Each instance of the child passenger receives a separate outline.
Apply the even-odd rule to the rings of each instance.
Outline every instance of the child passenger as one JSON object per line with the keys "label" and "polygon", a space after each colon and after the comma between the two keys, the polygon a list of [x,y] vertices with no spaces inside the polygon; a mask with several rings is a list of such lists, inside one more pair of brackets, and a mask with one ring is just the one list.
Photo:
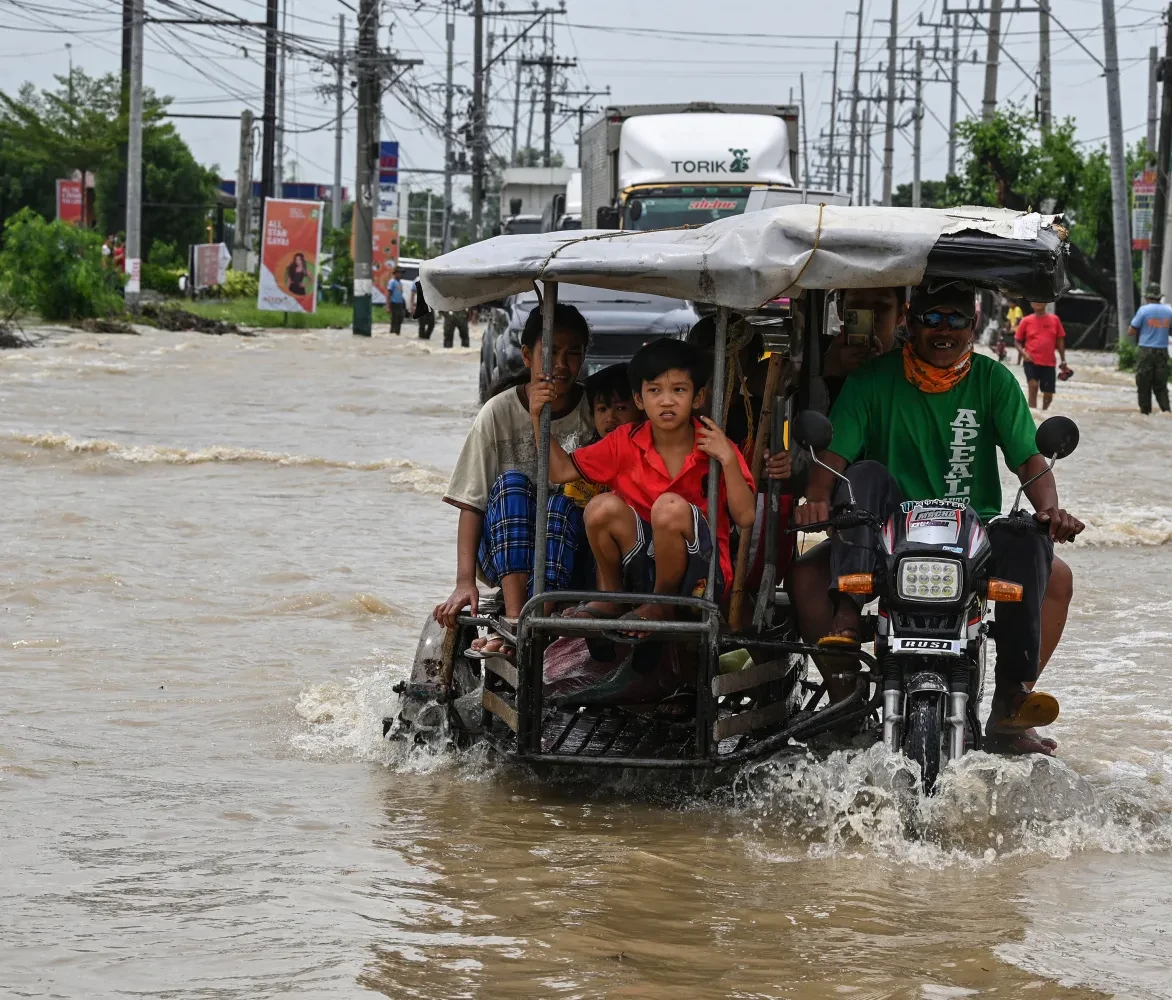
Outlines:
{"label": "child passenger", "polygon": [[[627,364],[623,363],[609,366],[589,376],[585,383],[585,389],[598,439],[602,439],[619,427],[634,422],[638,419],[638,412],[631,397]],[[589,501],[604,491],[604,487],[582,479],[565,484],[563,493],[581,507],[585,508]]]}
{"label": "child passenger", "polygon": [[[733,577],[729,551],[729,513],[741,529],[753,525],[756,504],[753,482],[743,456],[711,419],[694,416],[703,406],[707,373],[704,358],[686,342],[664,338],[643,346],[629,363],[629,377],[635,403],[647,420],[622,427],[599,442],[568,455],[561,447],[551,447],[550,480],[563,483],[583,478],[614,490],[595,497],[586,507],[585,524],[602,591],[703,595],[713,546],[706,518],[709,457],[721,463],[716,546],[718,573],[715,592],[720,600]],[[531,385],[530,408],[535,433],[543,403],[557,399],[556,386],[549,381]],[[666,619],[673,613],[669,605],[647,603],[622,617],[634,620]],[[613,618],[620,610],[616,604],[603,603],[581,606],[570,615]]]}
{"label": "child passenger", "polygon": [[[542,400],[553,405],[552,439],[558,452],[571,451],[594,439],[594,425],[583,387],[577,381],[589,340],[589,329],[581,313],[569,304],[558,304],[554,316],[554,344],[552,374],[545,383],[541,379],[542,309],[531,310],[521,336],[523,364],[530,371],[526,380],[489,399],[480,410],[467,437],[443,500],[459,509],[456,586],[449,598],[434,609],[434,618],[447,628],[455,627],[457,615],[466,607],[475,615],[478,603],[477,577],[501,587],[505,617],[517,618],[532,589],[536,512],[537,450],[529,414],[533,388],[540,387]],[[575,575],[575,555],[586,547],[582,510],[564,495],[550,497],[546,579],[548,589],[568,589],[573,583],[590,584]],[[509,652],[496,637],[483,646],[483,652]]]}

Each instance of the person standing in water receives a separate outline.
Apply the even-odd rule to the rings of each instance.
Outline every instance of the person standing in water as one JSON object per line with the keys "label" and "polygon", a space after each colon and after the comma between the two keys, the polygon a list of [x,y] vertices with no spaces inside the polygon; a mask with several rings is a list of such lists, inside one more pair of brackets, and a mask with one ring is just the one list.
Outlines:
{"label": "person standing in water", "polygon": [[388,285],[387,294],[388,308],[391,315],[390,332],[395,335],[401,335],[401,328],[406,312],[406,301],[403,289],[401,268],[395,267],[392,273],[392,279]]}
{"label": "person standing in water", "polygon": [[1162,412],[1169,412],[1168,379],[1168,359],[1169,331],[1172,326],[1172,306],[1160,302],[1161,291],[1158,285],[1150,284],[1146,289],[1144,305],[1139,309],[1130,323],[1129,334],[1136,339],[1138,354],[1136,370],[1136,380],[1139,410],[1144,414],[1151,414],[1151,399],[1153,392]]}
{"label": "person standing in water", "polygon": [[1039,387],[1042,393],[1042,409],[1046,411],[1050,407],[1056,387],[1058,357],[1065,368],[1065,330],[1058,316],[1046,312],[1046,302],[1031,302],[1033,314],[1025,317],[1019,322],[1015,336],[1015,341],[1025,357],[1025,372],[1027,380],[1029,408],[1036,409]]}

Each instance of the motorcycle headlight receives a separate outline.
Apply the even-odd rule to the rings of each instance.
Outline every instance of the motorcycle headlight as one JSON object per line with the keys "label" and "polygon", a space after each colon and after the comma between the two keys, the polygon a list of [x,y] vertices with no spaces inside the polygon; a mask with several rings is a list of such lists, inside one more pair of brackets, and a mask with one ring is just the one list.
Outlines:
{"label": "motorcycle headlight", "polygon": [[952,560],[910,558],[901,561],[897,588],[899,597],[906,600],[929,601],[951,601],[959,598],[962,576],[960,563]]}

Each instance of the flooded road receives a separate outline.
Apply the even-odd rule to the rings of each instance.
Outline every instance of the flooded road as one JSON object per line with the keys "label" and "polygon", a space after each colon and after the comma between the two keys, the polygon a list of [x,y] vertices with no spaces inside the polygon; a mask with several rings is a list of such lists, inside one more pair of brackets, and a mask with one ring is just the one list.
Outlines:
{"label": "flooded road", "polygon": [[318,332],[242,338],[177,334],[56,336],[37,349],[0,352],[0,495],[4,499],[0,573],[0,997],[387,997],[878,998],[1172,996],[1172,692],[1172,561],[1172,420],[1135,413],[1131,380],[1090,355],[1072,357],[1076,379],[1061,385],[1056,409],[1080,421],[1083,445],[1058,471],[1064,504],[1090,524],[1085,539],[1063,553],[1075,568],[1076,600],[1066,637],[1043,681],[1062,700],[1061,762],[970,758],[911,816],[889,795],[900,764],[873,750],[816,761],[802,756],[755,766],[726,791],[705,795],[619,780],[608,786],[546,785],[479,755],[403,754],[379,738],[427,611],[451,589],[456,514],[439,500],[475,406],[477,352]]}

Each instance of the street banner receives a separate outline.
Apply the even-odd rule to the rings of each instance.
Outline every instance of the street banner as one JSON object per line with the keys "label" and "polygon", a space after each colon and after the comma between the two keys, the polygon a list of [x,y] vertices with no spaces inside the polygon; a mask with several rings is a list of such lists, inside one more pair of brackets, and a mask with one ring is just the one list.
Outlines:
{"label": "street banner", "polygon": [[1156,169],[1147,169],[1134,175],[1132,189],[1133,200],[1132,223],[1132,249],[1145,251],[1150,249],[1154,209],[1154,202],[1157,180]]}
{"label": "street banner", "polygon": [[376,217],[385,218],[400,218],[398,184],[379,184],[378,203]]}
{"label": "street banner", "polygon": [[223,284],[226,279],[227,270],[231,255],[225,243],[195,245],[194,250],[194,288],[198,290]]}
{"label": "street banner", "polygon": [[83,209],[83,182],[79,180],[57,179],[56,184],[56,220],[77,226],[82,225]]}
{"label": "street banner", "polygon": [[124,286],[124,293],[137,294],[141,293],[141,259],[137,258],[126,258],[124,264],[127,279]]}
{"label": "street banner", "polygon": [[315,313],[322,221],[322,201],[266,199],[263,223],[258,306],[259,310]]}
{"label": "street banner", "polygon": [[384,306],[387,302],[387,290],[393,271],[399,260],[399,220],[395,218],[375,218],[372,225],[372,304]]}
{"label": "street banner", "polygon": [[379,184],[398,184],[399,143],[395,141],[381,141],[379,145]]}

